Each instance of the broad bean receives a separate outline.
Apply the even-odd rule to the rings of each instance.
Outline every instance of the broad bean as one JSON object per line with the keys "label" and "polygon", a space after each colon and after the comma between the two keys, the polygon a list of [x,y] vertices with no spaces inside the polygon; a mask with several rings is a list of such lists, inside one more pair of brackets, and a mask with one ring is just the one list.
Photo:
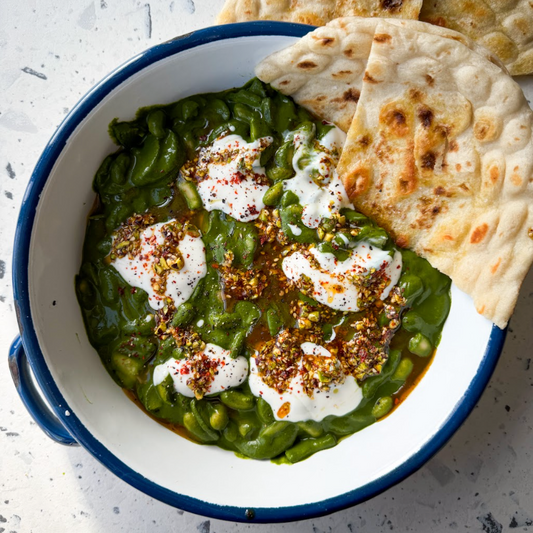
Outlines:
{"label": "broad bean", "polygon": [[89,310],[93,309],[97,302],[97,294],[94,286],[92,282],[88,279],[84,278],[80,276],[76,276],[76,285],[78,298],[84,310]]}
{"label": "broad bean", "polygon": [[402,321],[402,327],[406,330],[413,333],[419,332],[426,329],[427,325],[425,319],[416,311],[418,310],[411,309],[403,316]]}
{"label": "broad bean", "polygon": [[311,420],[306,421],[296,422],[299,428],[299,436],[306,437],[312,437],[314,438],[322,436],[324,430],[322,426],[318,422]]}
{"label": "broad bean", "polygon": [[98,275],[100,292],[103,301],[107,304],[112,304],[119,299],[119,281],[117,276],[111,267],[107,268],[101,268]]}
{"label": "broad bean", "polygon": [[236,118],[251,125],[252,120],[255,118],[259,118],[257,113],[253,111],[245,105],[238,103],[233,107],[233,113]]}
{"label": "broad bean", "polygon": [[299,197],[292,191],[288,190],[283,193],[280,204],[282,208],[284,208],[293,205],[299,204]]}
{"label": "broad bean", "polygon": [[351,414],[340,417],[330,416],[325,419],[323,423],[325,431],[333,433],[340,436],[354,433],[362,429],[376,421],[374,416],[362,414],[356,412]]}
{"label": "broad bean", "polygon": [[117,352],[113,352],[111,359],[111,363],[119,379],[125,388],[132,389],[136,382],[138,374],[139,375],[144,363],[139,357],[134,357]]}
{"label": "broad bean", "polygon": [[163,401],[155,387],[151,386],[147,389],[142,397],[142,402],[146,409],[151,412],[157,412],[163,405]]}
{"label": "broad bean", "polygon": [[313,454],[319,451],[334,447],[337,443],[336,437],[329,433],[317,438],[311,438],[303,440],[285,451],[285,455],[289,460],[293,464],[309,457]]}
{"label": "broad bean", "polygon": [[181,117],[183,121],[187,121],[197,116],[200,107],[198,103],[192,100],[187,100],[182,102],[181,107]]}
{"label": "broad bean", "polygon": [[188,302],[185,302],[178,307],[175,312],[171,322],[172,326],[177,327],[182,327],[186,326],[191,323],[194,318],[196,314],[196,310],[192,304]]}
{"label": "broad bean", "polygon": [[176,392],[175,392],[172,378],[169,374],[161,383],[156,386],[157,391],[162,401],[167,404],[171,405],[175,402],[176,396]]}
{"label": "broad bean", "polygon": [[241,353],[245,343],[247,332],[246,330],[242,331],[238,331],[234,336],[231,342],[230,347],[230,357],[233,359],[237,358]]}
{"label": "broad bean", "polygon": [[371,414],[377,419],[384,417],[385,415],[389,413],[393,406],[393,400],[391,396],[384,396],[379,398],[373,406]]}
{"label": "broad bean", "polygon": [[218,440],[219,435],[209,424],[204,417],[203,410],[204,412],[205,408],[203,404],[197,400],[193,399],[190,405],[191,411],[195,418],[198,425],[206,435],[208,439],[214,441]]}
{"label": "broad bean", "polygon": [[279,332],[283,325],[281,318],[278,313],[275,309],[272,308],[267,311],[266,316],[267,324],[269,332],[272,337],[276,336]]}
{"label": "broad bean", "polygon": [[278,182],[269,188],[266,192],[263,197],[263,203],[268,206],[273,206],[277,205],[284,191],[283,182]]}
{"label": "broad bean", "polygon": [[202,428],[199,424],[197,419],[192,412],[186,412],[183,417],[183,424],[193,438],[202,443],[206,443],[213,442],[218,440],[218,433],[215,438],[210,437]]}
{"label": "broad bean", "polygon": [[274,166],[273,167],[267,168],[266,172],[267,176],[272,182],[276,183],[293,177],[294,173],[293,169]]}
{"label": "broad bean", "polygon": [[245,455],[254,459],[270,459],[282,453],[293,444],[297,436],[298,428],[295,424],[288,422],[275,422],[262,430],[256,439],[247,441],[238,439],[234,442],[239,451]]}
{"label": "broad bean", "polygon": [[224,438],[229,442],[232,443],[237,439],[239,434],[237,424],[233,421],[230,420],[228,424],[224,430],[223,433]]}
{"label": "broad bean", "polygon": [[405,382],[411,373],[413,369],[414,365],[411,359],[406,358],[402,358],[395,372],[391,377],[391,381]]}
{"label": "broad bean", "polygon": [[245,88],[249,91],[263,98],[267,96],[263,83],[257,78],[253,78],[249,83],[245,85]]}
{"label": "broad bean", "polygon": [[220,431],[224,430],[227,425],[229,421],[228,413],[226,408],[223,404],[219,403],[210,403],[209,406],[211,412],[209,419],[210,425],[216,430]]}
{"label": "broad bean", "polygon": [[244,104],[251,107],[256,108],[260,107],[262,102],[262,97],[246,89],[242,89],[237,92],[228,95],[228,100],[240,104]]}
{"label": "broad bean", "polygon": [[427,357],[432,354],[433,350],[431,343],[428,338],[421,333],[417,333],[410,339],[408,344],[408,348],[410,352],[421,357]]}
{"label": "broad bean", "polygon": [[241,325],[242,319],[240,315],[236,313],[231,313],[227,312],[219,315],[210,315],[209,320],[213,326],[225,330],[233,329]]}
{"label": "broad bean", "polygon": [[273,423],[275,420],[272,409],[266,400],[260,397],[257,400],[256,410],[258,417],[262,423],[267,425]]}
{"label": "broad bean", "polygon": [[146,119],[149,130],[151,134],[160,139],[165,137],[166,133],[165,128],[164,129],[166,117],[162,110],[155,110],[148,114]]}
{"label": "broad bean", "polygon": [[341,214],[346,217],[347,221],[352,225],[359,227],[365,225],[369,223],[369,219],[363,214],[351,209],[345,208],[341,210]]}
{"label": "broad bean", "polygon": [[424,292],[424,286],[422,280],[417,276],[413,274],[404,274],[401,278],[399,284],[400,289],[402,290],[402,294],[407,301],[407,304],[410,305]]}
{"label": "broad bean", "polygon": [[267,123],[270,126],[274,125],[273,124],[273,108],[272,101],[269,97],[263,99],[261,103],[261,113],[263,118]]}
{"label": "broad bean", "polygon": [[229,108],[223,100],[219,99],[214,99],[210,101],[209,106],[219,117],[222,121],[226,121],[230,119],[231,114]]}
{"label": "broad bean", "polygon": [[391,350],[389,353],[388,359],[382,370],[381,374],[367,378],[363,383],[362,387],[363,397],[369,399],[373,397],[379,388],[388,378],[394,374],[401,360],[401,350]]}
{"label": "broad bean", "polygon": [[292,170],[293,166],[294,147],[294,143],[290,140],[282,144],[275,153],[274,160],[275,163],[278,167],[290,169]]}
{"label": "broad bean", "polygon": [[253,117],[250,123],[250,137],[252,141],[254,141],[263,137],[269,136],[271,134],[271,130],[263,119],[258,117]]}
{"label": "broad bean", "polygon": [[298,120],[298,117],[295,110],[294,103],[288,98],[276,95],[276,110],[274,116],[275,130],[282,132],[292,129],[294,122]]}
{"label": "broad bean", "polygon": [[255,398],[251,395],[245,394],[236,390],[229,390],[221,393],[220,396],[220,400],[228,407],[235,410],[248,410],[254,408]]}

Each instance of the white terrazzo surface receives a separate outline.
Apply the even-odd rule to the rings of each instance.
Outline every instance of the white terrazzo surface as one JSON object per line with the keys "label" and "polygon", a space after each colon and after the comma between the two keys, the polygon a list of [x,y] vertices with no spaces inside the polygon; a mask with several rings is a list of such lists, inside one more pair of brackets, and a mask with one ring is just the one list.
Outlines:
{"label": "white terrazzo surface", "polygon": [[12,245],[17,214],[34,164],[56,127],[81,96],[111,70],[141,50],[183,33],[212,24],[223,0],[0,0],[0,351],[5,359],[0,368],[0,533],[53,532],[118,532],[187,531],[205,533],[256,530],[264,532],[322,532],[377,533],[394,530],[438,533],[452,531],[533,531],[533,439],[532,364],[533,274],[526,280],[499,365],[479,405],[453,439],[422,469],[402,483],[370,501],[356,507],[322,518],[283,525],[241,525],[207,519],[171,508],[140,493],[111,474],[83,449],[62,447],[48,439],[33,422],[17,396],[5,363],[9,345],[17,332],[10,282]]}

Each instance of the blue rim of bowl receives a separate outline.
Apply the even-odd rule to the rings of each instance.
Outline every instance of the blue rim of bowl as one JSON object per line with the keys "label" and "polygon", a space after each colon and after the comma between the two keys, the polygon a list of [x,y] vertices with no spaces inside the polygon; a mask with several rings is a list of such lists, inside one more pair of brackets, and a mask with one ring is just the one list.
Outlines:
{"label": "blue rim of bowl", "polygon": [[[123,480],[146,494],[175,507],[203,516],[230,521],[264,523],[286,522],[322,516],[358,504],[375,496],[403,480],[421,467],[446,443],[465,420],[478,401],[494,370],[504,343],[506,331],[493,326],[485,353],[476,376],[448,419],[423,447],[397,468],[372,482],[344,494],[326,500],[301,505],[271,508],[265,507],[250,509],[234,506],[222,506],[179,494],[160,486],[134,471],[116,457],[87,430],[69,407],[56,385],[46,364],[38,342],[31,317],[28,284],[29,250],[33,225],[40,194],[57,159],[70,136],[82,121],[103,98],[132,75],[158,61],[188,49],[214,41],[243,37],[262,36],[278,36],[301,37],[314,28],[306,25],[276,22],[251,22],[212,27],[192,32],[155,46],[136,56],[111,73],[83,97],[64,120],[45,148],[32,174],[24,196],[16,230],[13,263],[13,282],[15,303],[23,345],[38,383],[57,416],[75,439],[106,467]],[[70,416],[65,416],[65,410],[70,410]]]}

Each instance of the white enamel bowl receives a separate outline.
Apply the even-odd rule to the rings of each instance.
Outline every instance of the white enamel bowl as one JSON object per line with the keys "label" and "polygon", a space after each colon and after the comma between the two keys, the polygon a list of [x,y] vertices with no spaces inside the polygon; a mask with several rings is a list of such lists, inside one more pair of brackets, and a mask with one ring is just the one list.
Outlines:
{"label": "white enamel bowl", "polygon": [[[504,342],[504,333],[476,313],[470,298],[453,288],[452,308],[436,358],[419,385],[391,416],[342,441],[339,445],[292,466],[240,459],[216,447],[195,445],[160,426],[136,407],[110,378],[87,339],[74,290],[74,278],[79,269],[87,214],[95,197],[90,185],[101,160],[115,149],[106,132],[112,118],[131,119],[138,107],[170,102],[192,94],[222,90],[244,84],[253,74],[255,65],[268,54],[290,44],[310,30],[310,26],[260,22],[205,29],[154,47],[123,65],[87,94],[67,117],[47,146],[30,180],[20,215],[14,253],[14,287],[22,341],[18,338],[11,347],[10,364],[19,392],[33,416],[49,435],[65,444],[79,443],[119,477],[148,494],[177,507],[206,516],[236,521],[279,522],[321,515],[361,502],[390,487],[417,469],[443,445],[471,411],[490,377]],[[27,361],[54,413],[42,402],[29,375]]]}

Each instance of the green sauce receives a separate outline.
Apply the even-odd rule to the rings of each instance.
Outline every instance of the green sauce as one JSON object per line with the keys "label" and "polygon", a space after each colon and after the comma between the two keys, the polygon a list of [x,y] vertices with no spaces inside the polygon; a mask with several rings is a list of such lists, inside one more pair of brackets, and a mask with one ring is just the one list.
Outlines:
{"label": "green sauce", "polygon": [[[153,368],[171,358],[184,357],[172,336],[164,339],[154,333],[156,322],[145,292],[128,285],[109,262],[113,232],[132,215],[149,212],[157,223],[172,219],[192,221],[201,231],[206,248],[207,275],[201,280],[190,299],[176,310],[173,320],[176,327],[190,329],[205,342],[213,343],[231,351],[232,356],[250,356],[253,350],[287,328],[297,328],[300,323],[291,312],[291,305],[298,301],[319,317],[322,307],[307,295],[292,291],[280,297],[277,279],[269,279],[257,298],[223,298],[220,268],[229,252],[233,253],[232,267],[246,273],[257,269],[259,284],[262,261],[277,245],[267,240],[259,221],[241,223],[219,211],[205,212],[193,186],[179,177],[179,169],[222,134],[235,133],[248,142],[269,135],[275,140],[260,156],[272,186],[265,199],[270,215],[274,212],[289,243],[316,243],[322,251],[334,253],[341,262],[349,253],[334,221],[324,219],[317,231],[302,224],[299,197],[277,184],[292,177],[290,131],[309,127],[319,139],[332,128],[255,78],[239,89],[193,96],[169,105],[140,109],[132,122],[112,121],[108,131],[120,149],[103,160],[93,182],[98,201],[88,221],[81,268],[76,280],[76,290],[90,341],[113,379],[139,401],[146,412],[199,443],[212,444],[250,458],[274,460],[278,463],[297,462],[316,452],[334,446],[340,438],[355,433],[389,413],[429,364],[450,308],[450,280],[412,252],[402,249],[403,267],[399,285],[407,302],[392,340],[387,344],[388,358],[379,374],[365,376],[361,381],[364,399],[354,411],[342,417],[329,416],[320,422],[277,422],[267,401],[253,397],[247,382],[235,389],[195,400],[176,393],[170,376],[156,387],[152,381]],[[353,240],[364,240],[383,250],[397,250],[385,231],[360,214],[348,208],[342,212],[347,230],[357,228]],[[320,322],[325,343],[335,334],[349,340],[351,326],[363,313],[331,312]],[[379,318],[380,326],[387,326],[388,318],[382,314]]]}

